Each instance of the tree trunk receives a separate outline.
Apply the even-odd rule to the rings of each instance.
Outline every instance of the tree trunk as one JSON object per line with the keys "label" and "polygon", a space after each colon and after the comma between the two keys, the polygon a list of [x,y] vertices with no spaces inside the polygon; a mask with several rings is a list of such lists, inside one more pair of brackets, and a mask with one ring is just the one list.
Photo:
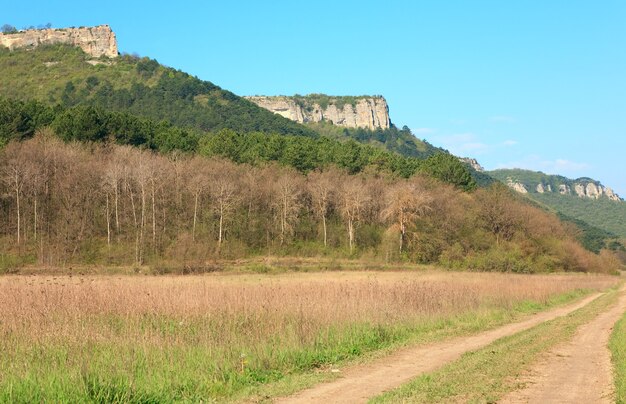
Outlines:
{"label": "tree trunk", "polygon": [[327,247],[327,232],[326,219],[325,215],[322,216],[323,222],[323,233],[324,247]]}
{"label": "tree trunk", "polygon": [[156,206],[155,199],[155,189],[154,180],[152,180],[151,194],[152,210],[152,242],[154,251],[156,251],[156,217],[155,204]]}
{"label": "tree trunk", "polygon": [[196,192],[195,195],[194,212],[193,219],[192,236],[192,240],[195,241],[195,237],[197,218],[197,212],[198,206],[199,192]]}
{"label": "tree trunk", "polygon": [[118,193],[118,189],[117,182],[114,187],[114,197],[115,211],[116,231],[119,236],[120,228],[119,218],[118,205],[118,197],[119,199]]}
{"label": "tree trunk", "polygon": [[402,254],[404,238],[405,234],[405,229],[403,213],[401,210],[400,215],[400,245],[399,250],[400,254]]}
{"label": "tree trunk", "polygon": [[221,248],[223,237],[223,221],[224,209],[223,202],[220,202],[220,210],[219,227],[218,244],[218,248]]}
{"label": "tree trunk", "polygon": [[20,194],[19,179],[18,174],[16,169],[15,174],[15,190],[16,194],[17,222],[17,244],[20,245],[21,241],[21,222],[20,199]]}
{"label": "tree trunk", "polygon": [[109,195],[107,192],[106,197],[106,212],[107,232],[107,245],[110,246],[111,242],[111,226],[110,221],[109,202]]}
{"label": "tree trunk", "polygon": [[144,257],[144,233],[146,218],[145,220],[146,208],[146,199],[145,184],[141,183],[141,215],[140,226],[139,249],[139,263],[143,265]]}
{"label": "tree trunk", "polygon": [[351,255],[353,251],[354,237],[354,233],[353,220],[351,219],[348,220],[348,224],[349,242],[350,253]]}
{"label": "tree trunk", "polygon": [[34,201],[34,240],[36,241],[38,236],[37,231],[38,216],[37,205],[37,198],[35,198]]}

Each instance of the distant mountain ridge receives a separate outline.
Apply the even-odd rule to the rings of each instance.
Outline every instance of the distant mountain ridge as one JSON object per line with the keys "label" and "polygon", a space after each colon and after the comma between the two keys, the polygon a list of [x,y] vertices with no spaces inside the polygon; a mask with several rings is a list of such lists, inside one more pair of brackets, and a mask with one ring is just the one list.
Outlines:
{"label": "distant mountain ridge", "polygon": [[503,182],[519,193],[544,194],[554,193],[566,196],[571,196],[592,199],[607,199],[611,201],[622,201],[619,195],[614,192],[610,187],[606,187],[599,181],[586,177],[571,179],[558,175],[549,175],[541,172],[519,169],[499,169],[487,172],[489,175]]}
{"label": "distant mountain ridge", "polygon": [[506,184],[512,189],[526,196],[543,206],[560,214],[563,218],[581,221],[589,225],[607,232],[609,237],[613,236],[626,237],[626,203],[610,188],[605,186],[599,181],[586,177],[571,179],[558,175],[550,175],[536,171],[517,169],[501,169],[486,172],[492,177]]}

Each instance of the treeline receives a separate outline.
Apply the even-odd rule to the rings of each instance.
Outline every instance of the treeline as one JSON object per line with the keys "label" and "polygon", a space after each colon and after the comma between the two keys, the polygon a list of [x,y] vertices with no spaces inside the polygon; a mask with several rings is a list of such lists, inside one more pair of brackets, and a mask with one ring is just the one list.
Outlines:
{"label": "treeline", "polygon": [[474,270],[525,272],[564,270],[575,271],[606,271],[616,267],[611,254],[603,252],[598,256],[584,250],[572,237],[572,229],[562,224],[556,217],[520,201],[502,184],[469,193],[421,174],[405,179],[382,172],[364,172],[354,175],[334,166],[304,174],[292,168],[274,164],[248,165],[217,158],[208,158],[177,153],[165,155],[128,146],[94,143],[64,143],[46,129],[32,139],[9,143],[0,153],[0,257],[47,265],[66,265],[72,263],[119,265],[145,264],[156,266],[172,263],[201,268],[209,261],[218,258],[238,258],[260,254],[311,256],[365,257],[386,261],[408,260]]}
{"label": "treeline", "polygon": [[324,137],[285,136],[277,134],[268,135],[260,132],[244,133],[224,129],[214,133],[205,133],[189,129],[182,129],[164,121],[158,122],[121,112],[109,112],[97,107],[80,105],[66,109],[59,105],[51,107],[37,101],[24,102],[0,98],[0,147],[12,140],[22,140],[30,138],[39,129],[50,126],[56,135],[65,141],[106,142],[143,147],[162,152],[180,151],[187,152],[197,152],[206,156],[221,156],[238,163],[259,164],[273,161],[292,167],[303,172],[334,165],[344,168],[352,174],[366,170],[385,171],[407,178],[419,171],[426,173],[467,190],[475,188],[475,182],[467,168],[454,157],[447,154],[434,155],[425,160],[402,156],[373,146],[363,145],[353,141],[342,142]]}
{"label": "treeline", "polygon": [[322,121],[307,123],[307,126],[324,136],[334,139],[353,139],[360,143],[378,146],[405,156],[419,158],[423,159],[437,153],[444,152],[444,150],[436,147],[424,140],[420,140],[415,137],[408,127],[405,126],[400,130],[393,124],[387,129],[378,128],[373,130],[362,128],[348,128],[335,125],[329,122]]}

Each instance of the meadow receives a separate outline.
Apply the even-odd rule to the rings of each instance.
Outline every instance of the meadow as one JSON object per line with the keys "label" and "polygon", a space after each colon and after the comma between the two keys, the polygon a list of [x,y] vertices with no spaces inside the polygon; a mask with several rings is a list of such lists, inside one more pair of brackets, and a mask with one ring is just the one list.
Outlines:
{"label": "meadow", "polygon": [[0,402],[84,401],[101,402],[136,402],[236,400],[286,394],[299,387],[333,376],[332,370],[352,361],[409,343],[424,343],[475,332],[514,320],[536,311],[573,300],[590,291],[605,289],[617,283],[617,278],[604,275],[527,275],[418,271],[350,272],[259,274],[216,274],[197,276],[4,276],[0,281]]}

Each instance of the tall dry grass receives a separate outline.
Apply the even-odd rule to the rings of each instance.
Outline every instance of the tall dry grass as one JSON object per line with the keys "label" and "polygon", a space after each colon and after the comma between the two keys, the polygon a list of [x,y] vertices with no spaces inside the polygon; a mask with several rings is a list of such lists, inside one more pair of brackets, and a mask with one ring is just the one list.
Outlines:
{"label": "tall dry grass", "polygon": [[[111,383],[127,380],[118,389],[154,393],[163,383],[178,394],[167,398],[189,398],[185,379],[203,380],[202,393],[218,397],[231,394],[244,385],[274,380],[289,372],[319,366],[410,338],[416,332],[432,332],[454,326],[453,319],[462,317],[469,323],[452,332],[465,332],[505,320],[502,314],[527,302],[545,304],[555,297],[577,290],[599,290],[615,284],[615,278],[597,275],[533,275],[438,273],[350,273],[305,274],[175,277],[0,277],[0,390],[10,386],[28,389],[29,383],[42,384],[55,374],[62,388],[53,398],[79,398],[69,393],[77,388],[89,397],[94,391],[111,390]],[[50,396],[32,396],[36,399]]]}

